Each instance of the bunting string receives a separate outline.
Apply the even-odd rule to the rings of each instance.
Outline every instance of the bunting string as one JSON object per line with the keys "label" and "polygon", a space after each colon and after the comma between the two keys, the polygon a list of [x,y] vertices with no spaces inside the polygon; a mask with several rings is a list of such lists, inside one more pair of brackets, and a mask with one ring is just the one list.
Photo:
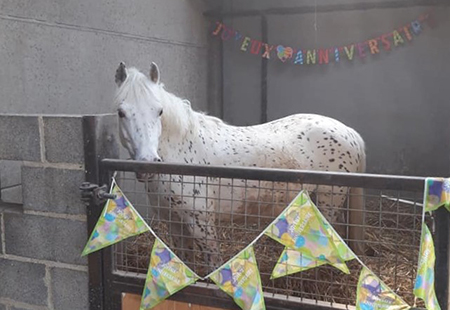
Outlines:
{"label": "bunting string", "polygon": [[[113,175],[110,192],[116,197],[107,201],[100,217],[81,255],[86,255],[130,237],[148,231],[154,236],[155,240],[151,254],[149,267],[141,303],[141,310],[152,308],[173,294],[198,280],[210,279],[221,289],[233,298],[243,310],[256,310],[265,309],[262,286],[253,246],[261,237],[265,235],[286,246],[272,272],[272,279],[327,264],[331,265],[345,273],[350,273],[345,262],[356,259],[362,267],[357,287],[356,310],[402,310],[411,308],[368,268],[364,263],[348,246],[313,203],[306,191],[301,191],[293,201],[247,246],[221,266],[204,277],[199,276],[191,269],[162,241],[151,227],[136,210],[120,189]],[[414,291],[415,296],[424,300],[428,310],[440,310],[434,290],[434,269],[435,257],[432,236],[425,222],[425,214],[443,206],[447,208],[450,204],[450,179],[434,178],[427,178],[423,197],[422,229],[418,271]]]}
{"label": "bunting string", "polygon": [[[241,52],[247,53],[267,59],[277,59],[283,63],[290,63],[296,65],[325,65],[333,63],[338,63],[344,60],[352,61],[357,58],[366,59],[368,55],[375,56],[383,52],[389,52],[412,41],[424,31],[426,27],[431,28],[436,27],[436,23],[430,11],[421,15],[416,19],[387,33],[376,36],[361,42],[338,46],[332,46],[325,48],[311,48],[288,46],[281,44],[273,44],[256,39],[246,35],[219,21],[215,23],[212,35],[219,38],[223,41],[227,41],[234,42],[239,48]],[[317,44],[317,35],[318,29],[316,17],[315,16],[314,25],[315,44]]]}

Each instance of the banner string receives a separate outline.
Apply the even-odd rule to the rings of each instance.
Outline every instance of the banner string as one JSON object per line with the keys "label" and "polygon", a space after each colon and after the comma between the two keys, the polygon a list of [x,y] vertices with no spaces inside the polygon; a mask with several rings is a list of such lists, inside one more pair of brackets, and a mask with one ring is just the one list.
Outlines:
{"label": "banner string", "polygon": [[[148,229],[149,231],[155,238],[156,239],[164,245],[171,254],[175,256],[178,260],[183,261],[169,248],[171,247],[167,246],[165,242],[160,238],[158,236],[143,217],[140,214],[137,210],[135,210],[137,215],[143,222]],[[205,280],[206,278],[201,277],[185,264],[186,268],[196,277],[202,280]],[[117,184],[116,180],[113,176],[113,179],[112,184]],[[123,194],[124,198],[128,200],[129,202],[128,198],[126,198],[125,194]]]}
{"label": "banner string", "polygon": [[[293,202],[301,195],[303,191],[301,191],[289,204],[256,238],[243,249],[226,262],[216,269],[203,277],[199,275],[186,265],[186,266],[190,272],[195,275],[195,277],[201,280],[205,280],[231,262],[238,257],[241,253],[245,251],[256,243],[268,230],[270,228],[278,221],[280,217],[284,215],[288,209],[292,206]],[[336,231],[332,225],[329,225],[330,228],[341,242],[346,245],[348,250],[363,268],[365,268],[371,272],[375,275],[359,257],[352,251],[348,245]],[[150,226],[144,219],[136,209],[136,212],[139,217],[144,223],[148,229],[151,234],[160,242],[166,247],[169,252],[181,261],[182,261],[166,244],[155,232]],[[114,176],[111,184],[111,193],[113,187],[118,184]],[[425,215],[425,202],[424,204],[422,218],[422,223],[424,223]],[[384,284],[384,281],[379,280]],[[424,200],[426,195],[424,194]],[[125,198],[125,194],[123,194]],[[308,197],[310,199],[309,194]]]}
{"label": "banner string", "polygon": [[292,204],[292,202],[296,200],[301,194],[301,191],[284,210],[268,225],[267,226],[255,239],[242,250],[230,259],[220,267],[215,270],[206,276],[204,277],[207,278],[210,276],[218,270],[222,268],[226,265],[232,261],[237,257],[243,252],[245,251],[259,240],[267,231],[270,227],[278,221],[280,217],[284,215],[284,214],[289,208]]}
{"label": "banner string", "polygon": [[324,48],[320,48],[319,36],[318,11],[317,0],[314,0],[313,22],[314,44],[313,48],[308,48],[301,46],[298,49],[292,46],[280,44],[272,44],[245,35],[231,26],[226,25],[220,21],[216,21],[216,27],[211,35],[219,37],[224,41],[231,41],[238,46],[240,51],[268,59],[278,59],[284,63],[292,63],[298,65],[309,65],[338,63],[345,59],[351,62],[358,57],[364,59],[369,55],[375,55],[379,54],[383,51],[388,52],[395,48],[403,46],[407,43],[412,41],[423,32],[426,21],[428,28],[435,28],[436,24],[431,15],[433,11],[429,11],[420,15],[415,19],[386,33],[381,33],[377,35],[360,42],[343,45],[335,45]]}

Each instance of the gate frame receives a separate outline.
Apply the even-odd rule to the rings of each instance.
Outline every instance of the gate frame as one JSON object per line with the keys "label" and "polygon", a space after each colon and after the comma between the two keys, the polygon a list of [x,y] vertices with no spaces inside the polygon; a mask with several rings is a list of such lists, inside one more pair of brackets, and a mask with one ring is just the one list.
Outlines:
{"label": "gate frame", "polygon": [[[99,150],[96,145],[88,145],[86,153],[93,161],[86,161],[87,180],[101,184],[110,184],[110,177],[114,171],[141,172],[169,174],[179,174],[201,176],[210,176],[226,178],[243,178],[270,181],[291,182],[327,185],[344,185],[348,187],[360,187],[374,189],[399,190],[424,192],[425,177],[365,174],[351,174],[347,173],[255,168],[193,165],[144,162],[112,159],[102,159],[100,155],[95,153]],[[121,272],[113,272],[113,256],[112,247],[108,247],[89,256],[89,269],[90,309],[100,309],[117,310],[121,309],[122,299],[122,293],[132,293],[141,295],[145,280],[145,275],[131,276],[126,276]],[[450,224],[450,213],[443,207],[434,213],[434,239],[436,252],[435,285],[437,297],[443,310],[450,309],[449,304]],[[216,286],[200,283],[185,288],[168,299],[227,309],[239,309],[231,299],[220,294]],[[300,298],[290,297],[288,301],[283,294],[284,299],[265,297],[267,310],[277,310],[300,307],[306,310],[315,310],[319,309],[330,310],[336,309],[326,302],[315,301],[311,304]],[[93,229],[103,206],[96,206],[90,205],[88,209],[88,229],[90,233]],[[92,124],[87,120],[86,125],[92,128]]]}

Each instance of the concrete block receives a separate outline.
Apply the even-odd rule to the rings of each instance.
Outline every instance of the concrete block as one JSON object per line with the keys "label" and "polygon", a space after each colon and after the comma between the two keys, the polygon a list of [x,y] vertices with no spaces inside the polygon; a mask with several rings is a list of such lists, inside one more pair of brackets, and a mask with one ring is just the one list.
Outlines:
{"label": "concrete block", "polygon": [[0,136],[0,159],[9,160],[16,160],[39,161],[41,160],[40,149],[40,144],[39,125],[37,117],[23,116],[16,116],[0,115],[0,132],[2,133]]}
{"label": "concrete block", "polygon": [[18,161],[0,160],[0,188],[10,187],[12,186],[21,184],[21,170],[22,162]]}
{"label": "concrete block", "polygon": [[82,117],[44,117],[44,126],[45,148],[46,159],[50,162],[83,164],[84,160],[83,132],[82,123]]}
{"label": "concrete block", "polygon": [[53,301],[55,310],[63,310],[67,309],[76,310],[84,310],[89,308],[88,291],[88,274],[85,272],[56,268],[54,268],[51,275],[52,281]]}
{"label": "concrete block", "polygon": [[22,187],[23,186],[20,185],[16,186],[4,189],[1,190],[1,200],[2,202],[13,203],[21,204],[23,203],[22,194]]}
{"label": "concrete block", "polygon": [[84,180],[84,171],[80,170],[62,169],[39,167],[23,166],[22,170],[23,190],[23,195],[24,209],[29,210],[42,211],[69,214],[85,214],[85,205],[81,202],[79,187]]}
{"label": "concrete block", "polygon": [[16,214],[4,213],[6,253],[27,257],[66,263],[82,265],[86,265],[87,259],[80,256],[85,244],[87,240],[87,228],[85,222],[57,218],[53,218],[24,214]]}
{"label": "concrete block", "polygon": [[[162,71],[162,81],[167,85],[167,89],[180,97],[189,99],[194,107],[206,107],[207,79],[207,49],[153,40],[141,40],[99,32],[77,31],[60,27],[48,27],[44,25],[7,20],[0,20],[0,29],[9,29],[0,33],[0,54],[2,58],[3,71],[9,73],[0,75],[0,91],[2,98],[0,113],[15,111],[22,113],[73,114],[88,114],[113,113],[117,108],[114,104],[114,94],[117,88],[114,81],[115,71],[120,61],[139,68],[147,74],[152,61],[156,62]],[[182,29],[191,32],[193,31],[189,26]],[[117,46],[127,46],[127,49],[118,49]],[[206,31],[207,27],[201,29]]]}
{"label": "concrete block", "polygon": [[44,281],[45,273],[45,266],[40,264],[21,262],[10,260],[0,258],[0,277],[1,281],[0,290],[0,297],[11,299],[17,301],[36,305],[45,306],[47,305],[47,288]]}

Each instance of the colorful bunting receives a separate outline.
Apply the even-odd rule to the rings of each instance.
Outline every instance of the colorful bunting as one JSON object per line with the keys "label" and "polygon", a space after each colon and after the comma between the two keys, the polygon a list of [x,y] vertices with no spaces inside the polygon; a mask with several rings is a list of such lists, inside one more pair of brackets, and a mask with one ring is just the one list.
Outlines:
{"label": "colorful bunting", "polygon": [[[271,279],[277,278],[323,265],[329,264],[348,274],[349,272],[345,262],[356,258],[363,266],[358,283],[356,310],[402,310],[411,308],[362,263],[343,241],[314,204],[306,192],[302,191],[281,214],[254,241],[231,260],[205,278],[200,277],[182,262],[156,235],[146,224],[114,181],[111,193],[117,197],[107,201],[100,218],[84,250],[83,256],[148,230],[156,237],[152,252],[141,304],[141,310],[150,309],[178,291],[200,279],[209,278],[234,299],[243,310],[254,310],[265,309],[261,280],[252,245],[264,234],[283,244],[285,248],[272,272]],[[434,270],[435,258],[433,241],[429,229],[423,223],[418,273],[414,290],[414,294],[425,301],[428,310],[440,310],[434,290]],[[449,208],[450,202],[450,179],[426,179],[424,211],[432,211],[443,205]],[[277,47],[286,59],[293,57],[294,52],[285,49]],[[319,61],[328,61],[328,55],[319,50]],[[265,47],[267,53],[273,46],[260,45]],[[298,50],[296,58],[304,53]],[[249,48],[255,48],[252,43]]]}
{"label": "colorful bunting", "polygon": [[364,266],[361,271],[357,287],[357,293],[356,310],[405,310],[411,307],[407,304],[384,283],[369,270]]}
{"label": "colorful bunting", "polygon": [[441,310],[437,300],[434,287],[435,271],[434,273],[435,257],[435,251],[432,236],[428,228],[424,222],[422,228],[421,242],[420,251],[420,256],[419,260],[418,273],[416,279],[414,290],[414,295],[424,300],[427,310]]}
{"label": "colorful bunting", "polygon": [[[312,202],[306,193],[303,190],[293,201],[290,205],[268,228],[265,233],[268,236],[284,245],[290,249],[300,252],[309,258],[332,265],[346,273],[350,273],[345,263],[346,260],[350,260],[354,258],[353,252],[343,243],[317,208]],[[298,256],[291,252],[290,253],[292,257]]]}
{"label": "colorful bunting", "polygon": [[132,205],[124,195],[118,186],[115,183],[111,192],[117,198],[108,200],[96,225],[82,253],[83,256],[101,249],[116,243],[129,237],[140,234],[148,230],[146,224]]}
{"label": "colorful bunting", "polygon": [[310,49],[296,49],[292,47],[280,45],[274,45],[266,43],[248,36],[244,36],[238,31],[220,22],[216,22],[216,26],[211,35],[220,37],[225,41],[234,36],[235,41],[240,41],[240,51],[245,52],[250,51],[251,54],[258,55],[269,60],[272,53],[277,58],[283,63],[304,64],[312,65],[317,64],[325,65],[331,63],[329,60],[329,53],[334,54],[335,63],[340,62],[341,58],[340,52],[344,52],[350,62],[355,58],[356,53],[362,60],[369,55],[379,54],[381,45],[385,51],[390,51],[392,46],[399,47],[413,40],[413,33],[416,37],[423,31],[425,22],[428,22],[430,29],[434,27],[434,21],[430,13],[422,15],[417,19],[388,33],[357,43],[338,47]]}
{"label": "colorful bunting", "polygon": [[324,261],[320,261],[300,252],[296,250],[290,249],[286,247],[280,257],[277,263],[272,272],[271,279],[274,279],[285,276],[317,267],[327,263]]}
{"label": "colorful bunting", "polygon": [[450,212],[450,178],[444,179],[446,178],[427,178],[425,186],[425,211],[428,212],[433,211],[444,205]]}
{"label": "colorful bunting", "polygon": [[140,310],[146,310],[152,308],[170,296],[189,285],[197,281],[200,278],[187,266],[164,244],[158,239],[155,240],[151,255],[149,268],[142,298]]}
{"label": "colorful bunting", "polygon": [[222,290],[233,298],[238,306],[245,310],[264,310],[265,306],[260,276],[252,245],[242,251],[235,257],[212,274],[211,273],[210,279],[218,285]]}

